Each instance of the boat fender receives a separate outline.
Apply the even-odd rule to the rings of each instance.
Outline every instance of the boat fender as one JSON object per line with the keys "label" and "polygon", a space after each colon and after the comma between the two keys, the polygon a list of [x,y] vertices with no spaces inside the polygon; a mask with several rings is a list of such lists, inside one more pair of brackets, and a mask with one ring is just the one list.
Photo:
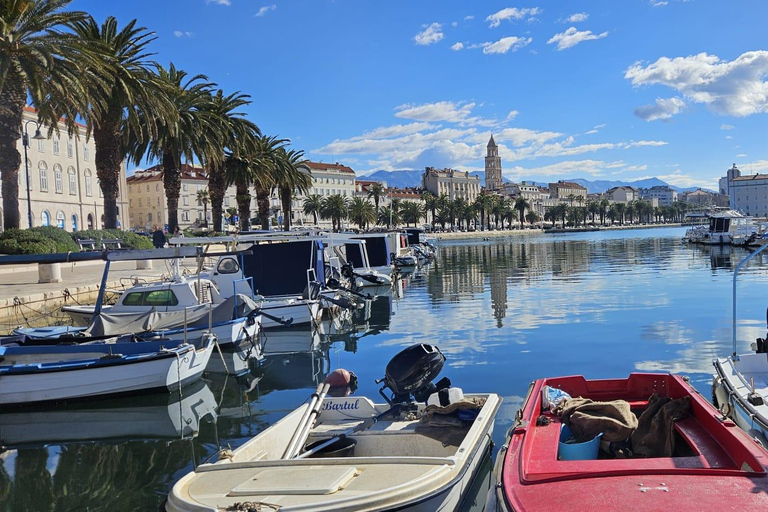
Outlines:
{"label": "boat fender", "polygon": [[339,368],[328,374],[323,383],[329,384],[331,388],[340,387],[352,387],[356,388],[358,380],[356,374],[347,370],[342,368]]}

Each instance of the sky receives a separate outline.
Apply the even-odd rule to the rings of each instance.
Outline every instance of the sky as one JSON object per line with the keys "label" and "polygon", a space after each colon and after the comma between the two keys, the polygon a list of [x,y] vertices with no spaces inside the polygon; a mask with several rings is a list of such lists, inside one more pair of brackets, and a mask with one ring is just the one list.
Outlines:
{"label": "sky", "polygon": [[375,171],[450,167],[464,171],[483,170],[487,143],[492,133],[499,148],[504,176],[510,180],[546,182],[572,178],[633,181],[655,176],[675,186],[717,188],[717,181],[734,162],[745,175],[768,171],[768,43],[764,36],[768,7],[766,0],[616,0],[512,2],[456,0],[387,1],[341,0],[134,0],[128,1],[74,0],[69,8],[89,11],[99,23],[112,14],[122,25],[135,18],[158,36],[152,45],[156,60],[165,66],[170,62],[192,74],[204,74],[227,93],[238,91],[251,95],[253,103],[244,110],[265,134],[286,138],[312,160],[347,164],[360,175]]}

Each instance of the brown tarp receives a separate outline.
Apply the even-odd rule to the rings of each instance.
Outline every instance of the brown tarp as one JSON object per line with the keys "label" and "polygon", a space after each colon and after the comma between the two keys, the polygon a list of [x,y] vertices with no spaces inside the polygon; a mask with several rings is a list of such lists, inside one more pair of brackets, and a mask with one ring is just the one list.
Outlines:
{"label": "brown tarp", "polygon": [[609,442],[620,442],[628,439],[638,424],[638,418],[631,412],[629,402],[618,400],[607,402],[595,402],[589,399],[579,397],[564,400],[558,405],[554,412],[559,416],[564,424],[568,425],[578,441],[582,442],[589,441],[599,434],[603,433],[602,439]]}
{"label": "brown tarp", "polygon": [[655,394],[650,397],[647,408],[643,412],[639,420],[639,425],[631,437],[631,447],[634,457],[671,457],[675,450],[675,431],[674,422],[687,416],[690,411],[690,397],[686,396],[675,400],[668,397],[660,398]]}

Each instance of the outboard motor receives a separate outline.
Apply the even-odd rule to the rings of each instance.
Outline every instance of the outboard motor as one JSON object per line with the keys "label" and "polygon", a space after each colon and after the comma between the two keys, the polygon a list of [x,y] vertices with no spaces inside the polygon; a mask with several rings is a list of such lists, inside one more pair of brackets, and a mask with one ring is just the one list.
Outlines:
{"label": "outboard motor", "polygon": [[[386,366],[385,377],[376,381],[378,383],[384,382],[384,386],[380,389],[380,393],[390,405],[401,403],[409,403],[413,401],[425,402],[431,394],[450,386],[450,380],[444,377],[436,384],[432,381],[440,374],[446,358],[436,346],[425,344],[416,344],[405,349],[396,355]],[[391,397],[387,396],[383,390],[388,389],[393,393]]]}

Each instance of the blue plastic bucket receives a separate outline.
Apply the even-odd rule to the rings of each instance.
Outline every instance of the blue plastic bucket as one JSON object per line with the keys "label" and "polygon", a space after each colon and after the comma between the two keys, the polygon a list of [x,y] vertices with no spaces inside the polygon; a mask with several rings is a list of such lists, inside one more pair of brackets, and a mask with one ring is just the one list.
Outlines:
{"label": "blue plastic bucket", "polygon": [[589,441],[580,443],[570,443],[566,444],[565,441],[573,436],[571,429],[566,425],[562,424],[559,441],[558,460],[597,460],[602,433],[598,434],[596,437]]}

